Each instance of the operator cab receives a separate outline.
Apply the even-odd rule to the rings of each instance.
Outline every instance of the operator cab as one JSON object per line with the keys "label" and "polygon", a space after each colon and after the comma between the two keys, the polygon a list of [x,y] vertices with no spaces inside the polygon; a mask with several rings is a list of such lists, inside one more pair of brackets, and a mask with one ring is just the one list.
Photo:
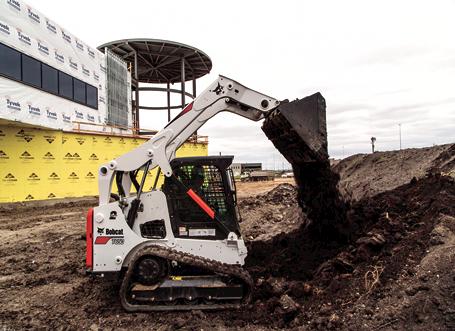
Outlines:
{"label": "operator cab", "polygon": [[233,232],[240,236],[239,223],[239,216],[237,206],[235,184],[231,167],[233,156],[208,156],[206,157],[189,157],[177,158],[172,161],[173,176],[165,178],[162,191],[166,194],[173,233],[175,238],[183,238],[217,240],[222,240],[227,238],[229,232]]}

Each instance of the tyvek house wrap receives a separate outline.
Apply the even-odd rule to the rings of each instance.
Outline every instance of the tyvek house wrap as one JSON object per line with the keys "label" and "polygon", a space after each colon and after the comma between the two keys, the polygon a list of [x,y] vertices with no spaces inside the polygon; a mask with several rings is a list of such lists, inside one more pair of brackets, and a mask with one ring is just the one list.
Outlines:
{"label": "tyvek house wrap", "polygon": [[[0,76],[0,118],[49,128],[69,130],[75,128],[74,121],[105,125],[107,116],[106,73],[106,56],[95,48],[91,47],[50,19],[45,15],[19,0],[0,0],[0,42],[87,83],[98,88],[98,110],[94,109]],[[103,130],[102,126],[90,126],[90,130]],[[128,123],[131,124],[131,112],[128,108]],[[128,93],[128,106],[131,107],[130,93]],[[131,78],[128,74],[128,87],[131,83]]]}

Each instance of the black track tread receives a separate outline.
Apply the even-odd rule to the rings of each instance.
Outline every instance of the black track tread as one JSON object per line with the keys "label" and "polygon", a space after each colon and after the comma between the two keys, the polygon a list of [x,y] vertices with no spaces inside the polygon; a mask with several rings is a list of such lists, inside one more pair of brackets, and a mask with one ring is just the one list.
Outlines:
{"label": "black track tread", "polygon": [[[232,265],[182,252],[172,249],[155,245],[151,245],[141,249],[135,253],[130,262],[121,284],[120,293],[121,304],[125,310],[130,312],[151,311],[194,310],[192,309],[203,310],[227,309],[238,308],[247,303],[251,300],[251,295],[254,283],[248,272],[238,265]],[[144,255],[161,257],[170,261],[175,261],[189,265],[205,269],[215,273],[238,278],[242,280],[246,288],[246,294],[241,303],[208,304],[182,305],[159,305],[133,304],[128,302],[127,293],[132,275],[133,277],[134,266],[138,259]]]}

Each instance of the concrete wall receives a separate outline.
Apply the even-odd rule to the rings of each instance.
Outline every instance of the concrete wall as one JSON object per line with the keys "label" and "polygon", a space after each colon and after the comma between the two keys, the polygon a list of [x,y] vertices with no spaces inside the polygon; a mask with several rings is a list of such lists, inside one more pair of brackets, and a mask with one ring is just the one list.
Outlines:
{"label": "concrete wall", "polygon": [[[88,196],[98,194],[98,169],[100,165],[117,157],[145,142],[145,138],[139,138],[65,132],[56,130],[46,130],[29,127],[0,124],[0,202],[10,202]],[[186,143],[177,152],[177,156],[205,156],[208,152],[208,145],[200,143]],[[152,185],[154,172],[147,177],[146,186],[147,191]]]}

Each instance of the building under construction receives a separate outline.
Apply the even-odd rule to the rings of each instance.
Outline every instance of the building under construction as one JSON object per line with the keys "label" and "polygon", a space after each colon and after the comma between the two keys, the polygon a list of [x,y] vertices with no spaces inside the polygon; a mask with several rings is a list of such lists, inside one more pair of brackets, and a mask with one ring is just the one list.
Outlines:
{"label": "building under construction", "polygon": [[[203,52],[193,47],[174,42],[149,39],[134,39],[109,42],[97,48],[89,46],[45,15],[19,0],[9,0],[0,2],[0,202],[8,202],[97,195],[97,181],[99,165],[125,153],[147,140],[155,132],[141,130],[139,111],[167,111],[171,121],[171,110],[183,108],[196,94],[196,79],[210,72],[212,66],[210,58]],[[207,155],[207,138],[195,136],[178,151],[178,156]],[[167,93],[167,105],[140,105],[140,93]],[[181,95],[181,102],[177,105],[171,105],[171,93]],[[189,81],[192,89],[189,93],[185,88]],[[176,83],[180,88],[172,87]]]}

